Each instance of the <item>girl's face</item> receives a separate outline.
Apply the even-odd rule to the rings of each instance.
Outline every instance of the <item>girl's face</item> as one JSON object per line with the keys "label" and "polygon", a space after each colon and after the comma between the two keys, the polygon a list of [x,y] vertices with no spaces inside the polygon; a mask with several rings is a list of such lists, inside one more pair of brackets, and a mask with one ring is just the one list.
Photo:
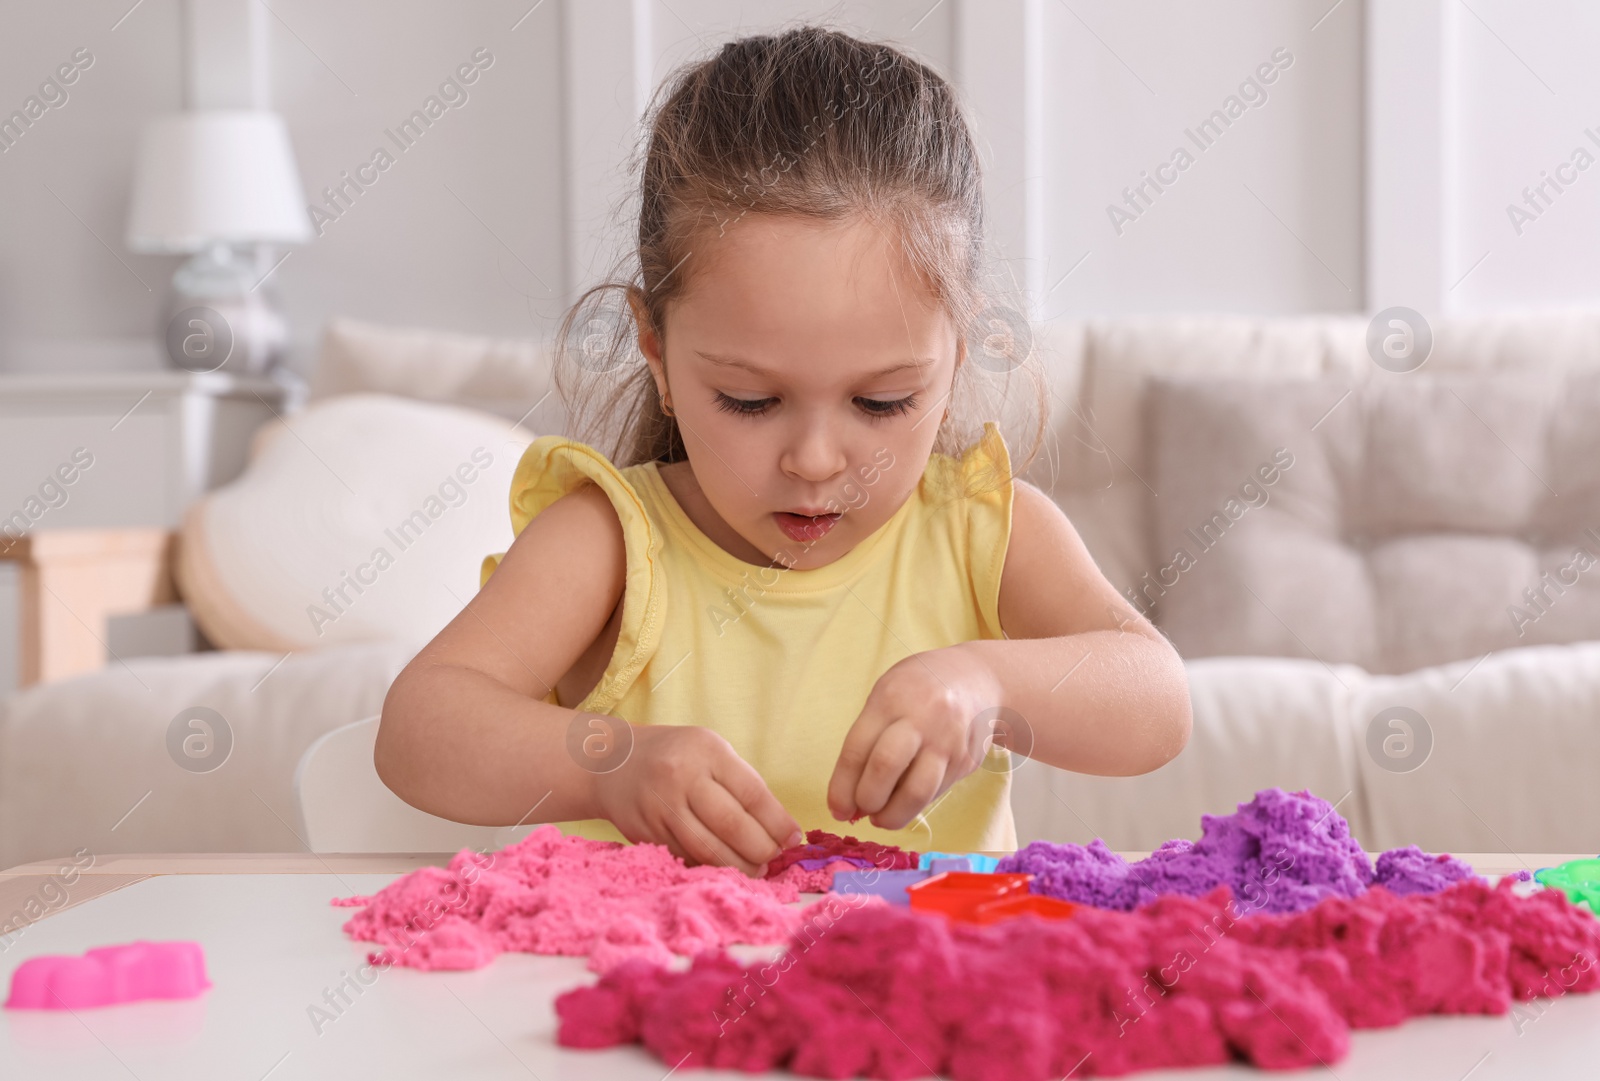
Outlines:
{"label": "girl's face", "polygon": [[695,244],[691,284],[666,313],[664,340],[646,328],[638,341],[686,444],[696,498],[682,503],[704,533],[746,562],[806,569],[830,564],[886,523],[919,483],[942,419],[963,347],[955,328],[924,283],[905,263],[894,237],[865,222],[829,223],[790,217],[748,215],[720,236],[708,235]]}

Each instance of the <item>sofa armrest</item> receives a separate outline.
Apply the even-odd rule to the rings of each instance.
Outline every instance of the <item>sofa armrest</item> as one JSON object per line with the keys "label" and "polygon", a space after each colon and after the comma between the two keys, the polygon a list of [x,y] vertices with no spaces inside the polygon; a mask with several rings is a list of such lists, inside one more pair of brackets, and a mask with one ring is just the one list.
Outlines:
{"label": "sofa armrest", "polygon": [[107,622],[112,616],[138,613],[176,600],[172,568],[177,534],[161,528],[38,530],[0,547],[0,560],[19,564],[19,688],[52,681],[100,668],[108,661]]}

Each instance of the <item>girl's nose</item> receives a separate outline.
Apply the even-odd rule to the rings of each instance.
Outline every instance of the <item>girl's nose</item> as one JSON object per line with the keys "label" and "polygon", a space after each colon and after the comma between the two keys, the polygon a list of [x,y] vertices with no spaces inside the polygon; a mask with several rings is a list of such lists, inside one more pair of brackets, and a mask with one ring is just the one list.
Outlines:
{"label": "girl's nose", "polygon": [[847,467],[848,459],[841,441],[830,422],[824,419],[803,420],[800,427],[789,440],[780,460],[780,466],[789,477],[809,483],[823,483],[837,476]]}

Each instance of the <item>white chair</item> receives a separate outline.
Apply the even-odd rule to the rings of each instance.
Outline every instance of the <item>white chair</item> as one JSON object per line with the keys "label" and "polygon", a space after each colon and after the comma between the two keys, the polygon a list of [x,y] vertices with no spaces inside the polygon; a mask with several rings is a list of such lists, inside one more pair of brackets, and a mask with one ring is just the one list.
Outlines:
{"label": "white chair", "polygon": [[373,757],[379,718],[375,716],[337,728],[320,737],[307,749],[296,767],[293,783],[304,838],[312,852],[456,852],[465,847],[489,851],[513,842],[528,831],[526,826],[519,829],[467,825],[431,815],[405,803],[384,784],[376,772]]}

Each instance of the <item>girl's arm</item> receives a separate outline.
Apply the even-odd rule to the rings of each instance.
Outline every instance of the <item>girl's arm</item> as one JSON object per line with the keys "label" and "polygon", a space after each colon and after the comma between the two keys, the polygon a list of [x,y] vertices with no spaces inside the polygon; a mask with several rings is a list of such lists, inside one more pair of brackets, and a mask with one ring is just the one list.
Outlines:
{"label": "girl's arm", "polygon": [[1053,500],[1033,485],[1020,481],[1015,484],[1012,534],[1002,578],[998,612],[1007,639],[963,642],[964,649],[994,673],[1002,690],[1003,702],[1031,727],[1032,747],[1027,756],[1064,770],[1097,775],[1127,776],[1152,771],[1176,756],[1188,742],[1192,721],[1188,684],[1180,656],[1163,635],[1121,595],[1099,571],[1074,527]]}
{"label": "girl's arm", "polygon": [[881,677],[845,741],[829,787],[829,810],[841,820],[868,813],[879,828],[901,829],[980,763],[989,740],[1060,769],[1100,775],[1133,775],[1156,769],[1183,750],[1193,722],[1183,662],[1168,641],[1116,591],[1099,571],[1070,521],[1046,494],[1021,480],[1015,482],[1011,536],[1002,576],[998,610],[1005,639],[972,641],[906,657]]}
{"label": "girl's arm", "polygon": [[540,701],[601,633],[623,591],[625,556],[621,527],[603,491],[587,485],[550,505],[522,530],[487,583],[468,604],[402,671],[385,698],[374,761],[383,782],[409,803],[432,814],[471,824],[502,825],[596,817],[594,778],[566,753],[566,735],[576,711]]}
{"label": "girl's arm", "polygon": [[[386,697],[375,752],[375,765],[383,782],[411,805],[441,817],[484,826],[608,818],[628,840],[660,842],[685,860],[735,867],[754,875],[801,831],[754,770],[719,735],[701,727],[665,724],[630,727],[623,719],[586,714],[541,700],[601,634],[623,594],[626,556],[621,524],[606,495],[587,484],[552,504],[527,524],[480,593],[405,667]],[[604,759],[605,771],[571,747],[594,735],[608,736],[627,745],[620,766]]]}

